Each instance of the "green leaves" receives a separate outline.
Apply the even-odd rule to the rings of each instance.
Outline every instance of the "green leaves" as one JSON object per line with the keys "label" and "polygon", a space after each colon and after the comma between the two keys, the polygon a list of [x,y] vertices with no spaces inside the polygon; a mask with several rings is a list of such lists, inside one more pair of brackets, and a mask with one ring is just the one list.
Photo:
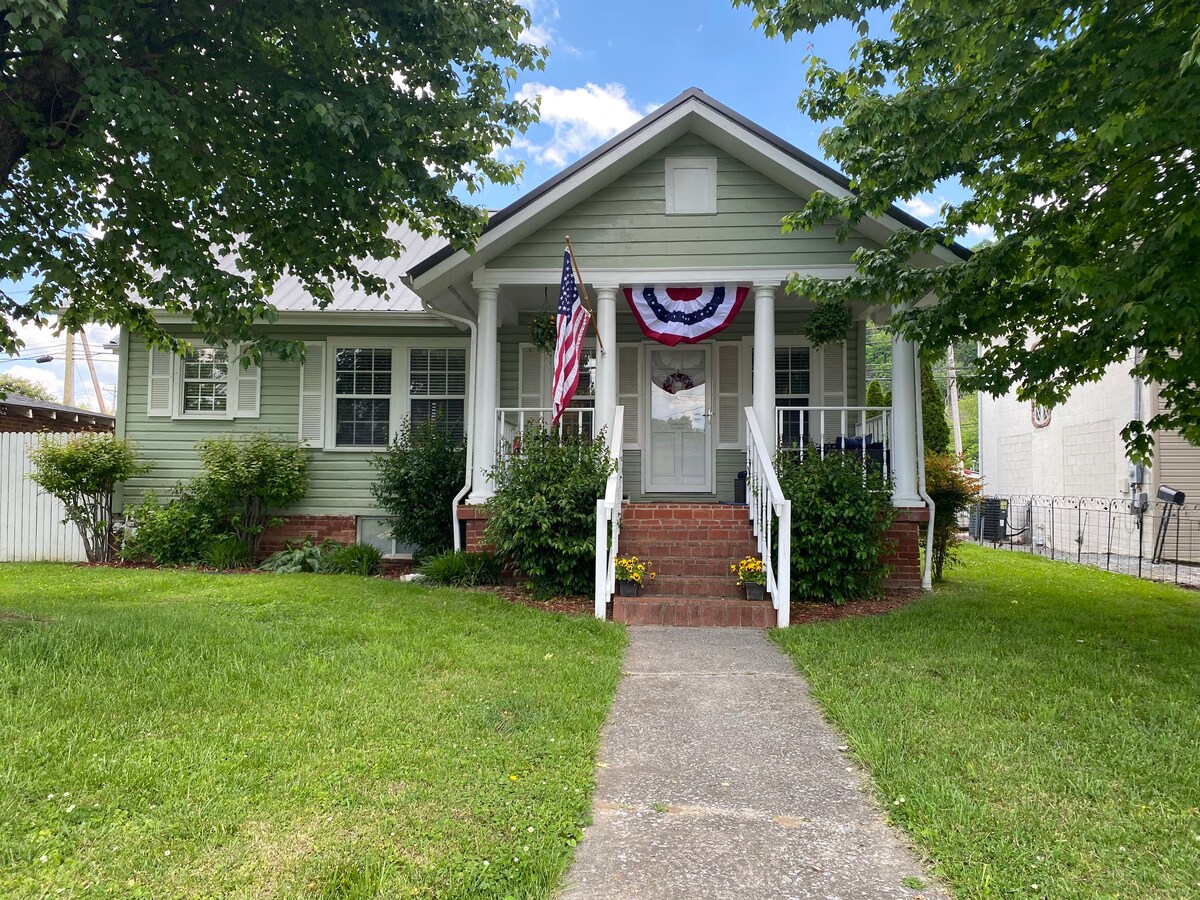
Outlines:
{"label": "green leaves", "polygon": [[[1162,386],[1165,402],[1148,429],[1174,428],[1200,436],[1200,213],[1200,163],[1193,154],[1200,143],[1200,37],[1195,0],[1168,4],[1058,3],[1004,0],[982,7],[929,0],[905,0],[891,7],[891,34],[859,39],[845,71],[811,56],[801,110],[831,124],[820,143],[849,175],[856,193],[840,200],[818,192],[784,222],[785,229],[809,228],[833,218],[847,237],[864,216],[882,214],[893,204],[958,181],[971,197],[943,209],[943,222],[923,234],[898,232],[881,247],[856,252],[857,275],[840,283],[793,277],[788,288],[822,302],[917,303],[934,295],[939,301],[901,315],[894,324],[909,336],[933,348],[968,339],[986,344],[970,386],[1000,394],[1015,386],[1022,397],[1052,406],[1115,362]],[[857,23],[883,3],[842,0],[738,0],[754,8],[760,28],[787,38],[842,17]],[[997,237],[960,264],[934,254],[938,245],[976,232],[990,228]],[[1134,345],[1143,351],[1135,368],[1129,357]]]}
{"label": "green leaves", "polygon": [[423,232],[440,231],[458,246],[469,246],[484,224],[483,212],[457,198],[456,187],[511,181],[518,171],[493,153],[534,120],[533,106],[506,99],[512,73],[536,67],[545,52],[516,39],[530,18],[513,0],[378,0],[357,4],[280,4],[267,0],[218,3],[184,0],[164,6],[100,0],[78,3],[28,1],[7,12],[0,58],[0,278],[38,281],[28,298],[0,297],[0,349],[16,349],[11,320],[43,321],[60,306],[71,306],[70,320],[127,324],[157,342],[169,341],[145,308],[188,312],[211,343],[253,339],[253,324],[270,313],[265,300],[286,268],[320,298],[338,278],[378,294],[388,285],[360,271],[355,259],[396,257],[402,249],[389,234],[389,224],[406,220]]}

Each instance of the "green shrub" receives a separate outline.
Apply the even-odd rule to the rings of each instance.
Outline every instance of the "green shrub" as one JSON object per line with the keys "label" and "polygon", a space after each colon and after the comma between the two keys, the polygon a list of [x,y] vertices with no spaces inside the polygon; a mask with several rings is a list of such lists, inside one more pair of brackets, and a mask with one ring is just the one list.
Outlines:
{"label": "green shrub", "polygon": [[89,562],[108,561],[112,544],[112,498],[115,487],[135,475],[148,471],[150,467],[138,463],[135,444],[107,434],[89,434],[63,440],[46,439],[28,453],[34,468],[29,477],[45,491],[63,504],[65,513],[64,521],[75,525],[81,536]]}
{"label": "green shrub", "polygon": [[958,516],[972,507],[981,494],[982,482],[974,476],[966,474],[961,460],[952,454],[928,452],[925,457],[926,491],[934,502],[935,512],[932,568],[934,579],[941,581],[945,567],[956,564],[956,548],[959,543]]}
{"label": "green shrub", "polygon": [[330,552],[322,555],[321,572],[333,574],[349,574],[365,576],[379,575],[382,554],[379,549],[369,544],[356,543],[335,548]]}
{"label": "green shrub", "polygon": [[159,565],[189,565],[205,561],[206,553],[215,538],[225,532],[217,512],[206,502],[189,494],[181,484],[177,489],[177,496],[165,505],[160,505],[153,494],[147,493],[142,504],[128,513],[126,531],[121,553],[122,559],[152,562]]}
{"label": "green shrub", "polygon": [[492,553],[486,552],[447,551],[427,561],[419,567],[418,571],[433,583],[446,586],[461,587],[473,587],[481,585],[492,585],[501,583],[503,566],[501,559]]}
{"label": "green shrub", "polygon": [[865,405],[869,407],[883,407],[890,406],[890,395],[884,391],[881,383],[877,380],[873,379],[868,385],[866,393],[866,401]]}
{"label": "green shrub", "polygon": [[209,566],[220,569],[240,569],[249,566],[252,560],[251,551],[248,545],[235,534],[221,534],[213,537],[209,542],[203,554],[203,561]]}
{"label": "green shrub", "polygon": [[932,361],[922,356],[921,361],[921,385],[922,425],[924,444],[927,452],[945,453],[950,445],[952,436],[947,416],[947,401],[942,387],[935,378]]}
{"label": "green shrub", "polygon": [[204,470],[192,479],[188,491],[209,504],[227,519],[230,529],[249,546],[252,557],[257,557],[263,531],[270,522],[268,515],[271,510],[281,510],[303,499],[308,487],[308,454],[298,443],[279,439],[265,433],[256,433],[246,441],[225,437],[203,440],[196,445]]}
{"label": "green shrub", "polygon": [[590,593],[593,584],[595,543],[596,500],[604,494],[605,482],[615,467],[602,438],[591,440],[578,436],[560,437],[535,423],[526,428],[515,451],[502,457],[491,472],[495,487],[484,537],[502,559],[510,560],[516,570],[527,575],[537,596]]}
{"label": "green shrub", "polygon": [[287,542],[285,548],[270,555],[259,566],[259,570],[282,574],[312,573],[321,572],[324,560],[342,546],[338,542],[331,540],[315,543],[311,535],[299,542]]}
{"label": "green shrub", "polygon": [[889,546],[884,535],[893,517],[889,483],[877,466],[864,462],[857,452],[829,452],[823,457],[812,451],[804,454],[780,452],[776,466],[781,487],[792,505],[791,566],[791,594],[798,599],[827,600],[839,605],[849,600],[872,596],[878,592],[890,569],[880,559]]}
{"label": "green shrub", "polygon": [[378,473],[372,492],[380,508],[396,518],[392,533],[397,543],[418,546],[418,558],[435,555],[449,548],[453,542],[453,524],[450,508],[452,500],[464,482],[466,451],[461,442],[449,436],[439,422],[427,423],[411,428],[406,420],[387,452],[373,458],[372,463]]}

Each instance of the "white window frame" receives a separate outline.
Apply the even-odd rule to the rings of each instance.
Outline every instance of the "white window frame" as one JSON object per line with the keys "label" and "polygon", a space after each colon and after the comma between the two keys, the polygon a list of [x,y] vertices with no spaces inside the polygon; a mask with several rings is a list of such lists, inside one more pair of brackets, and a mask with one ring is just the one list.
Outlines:
{"label": "white window frame", "polygon": [[465,349],[467,354],[467,392],[464,405],[471,402],[472,362],[469,341],[464,338],[409,336],[389,338],[374,338],[358,336],[332,335],[325,338],[325,425],[326,433],[324,451],[334,453],[377,453],[387,449],[387,445],[357,446],[338,446],[336,431],[336,354],[339,349],[388,349],[392,351],[392,377],[389,410],[389,444],[395,437],[402,423],[408,416],[410,408],[409,378],[411,349],[435,349],[446,348]]}
{"label": "white window frame", "polygon": [[176,354],[173,362],[172,411],[171,417],[176,420],[232,420],[236,418],[236,413],[238,382],[238,371],[240,367],[240,349],[236,344],[224,348],[199,343],[193,344],[191,352],[202,352],[207,351],[222,352],[226,353],[226,409],[222,411],[198,410],[185,410],[185,394],[187,381],[202,381],[206,383],[215,383],[219,379],[186,379],[187,354]]}
{"label": "white window frame", "polygon": [[[433,346],[423,342],[409,345],[405,351],[405,361],[408,371],[408,377],[405,382],[409,389],[409,394],[405,407],[405,417],[412,419],[412,406],[415,401],[445,402],[459,399],[463,400],[463,424],[464,438],[469,417],[469,394],[470,350],[469,345],[453,346]],[[464,383],[461,395],[448,393],[436,394],[411,394],[411,378],[412,352],[419,350],[442,350],[462,350],[464,357]]]}

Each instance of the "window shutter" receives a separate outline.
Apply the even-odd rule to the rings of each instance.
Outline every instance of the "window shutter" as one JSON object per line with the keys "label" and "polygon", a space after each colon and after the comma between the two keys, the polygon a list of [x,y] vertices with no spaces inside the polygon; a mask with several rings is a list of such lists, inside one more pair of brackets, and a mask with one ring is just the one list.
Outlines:
{"label": "window shutter", "polygon": [[149,351],[149,365],[147,395],[147,415],[153,417],[163,417],[172,415],[174,380],[177,358],[172,353],[151,347]]}
{"label": "window shutter", "polygon": [[548,407],[549,356],[529,344],[522,343],[519,349],[519,391],[518,406],[527,409],[539,409]]}
{"label": "window shutter", "polygon": [[717,429],[717,448],[741,448],[744,432],[742,411],[747,404],[741,401],[741,346],[736,343],[718,343],[717,348],[717,412],[718,416]]}
{"label": "window shutter", "polygon": [[306,342],[305,362],[301,365],[300,378],[299,417],[299,441],[312,449],[320,449],[324,448],[325,420],[325,402],[326,390],[324,372],[326,359],[325,342],[311,342]]}
{"label": "window shutter", "polygon": [[639,343],[618,345],[617,360],[618,364],[617,381],[618,404],[624,406],[623,429],[623,447],[637,449],[640,445],[639,435],[640,415],[639,405],[641,386],[641,348]]}
{"label": "window shutter", "polygon": [[[230,362],[231,370],[231,380],[235,383],[231,385],[234,401],[233,418],[258,418],[260,413],[261,369],[252,360],[247,367],[243,367],[240,355],[233,357]],[[229,354],[233,356],[234,347]]]}
{"label": "window shutter", "polygon": [[846,382],[845,359],[846,343],[828,344],[821,349],[822,359],[822,380],[823,406],[846,406]]}

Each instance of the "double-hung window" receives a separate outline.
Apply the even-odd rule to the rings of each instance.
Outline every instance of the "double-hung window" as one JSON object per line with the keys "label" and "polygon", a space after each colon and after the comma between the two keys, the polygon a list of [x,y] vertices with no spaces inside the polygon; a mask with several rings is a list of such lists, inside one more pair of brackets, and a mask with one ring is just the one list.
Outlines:
{"label": "double-hung window", "polygon": [[228,409],[228,392],[230,377],[228,353],[224,349],[203,348],[189,351],[181,362],[181,404],[179,408],[183,415],[212,416],[224,416]]}
{"label": "double-hung window", "polygon": [[391,414],[393,351],[389,348],[365,348],[337,347],[334,353],[334,429],[336,446],[351,448],[379,448],[388,445],[392,433]]}
{"label": "double-hung window", "polygon": [[411,425],[415,426],[431,422],[436,423],[454,440],[461,442],[465,435],[465,413],[467,353],[465,348],[412,348],[409,352],[409,413]]}
{"label": "double-hung window", "polygon": [[775,349],[775,384],[776,406],[781,407],[795,407],[797,411],[783,410],[779,439],[782,446],[797,446],[815,439],[809,432],[809,414],[799,409],[810,406],[811,396],[811,348],[803,346],[780,346]]}

